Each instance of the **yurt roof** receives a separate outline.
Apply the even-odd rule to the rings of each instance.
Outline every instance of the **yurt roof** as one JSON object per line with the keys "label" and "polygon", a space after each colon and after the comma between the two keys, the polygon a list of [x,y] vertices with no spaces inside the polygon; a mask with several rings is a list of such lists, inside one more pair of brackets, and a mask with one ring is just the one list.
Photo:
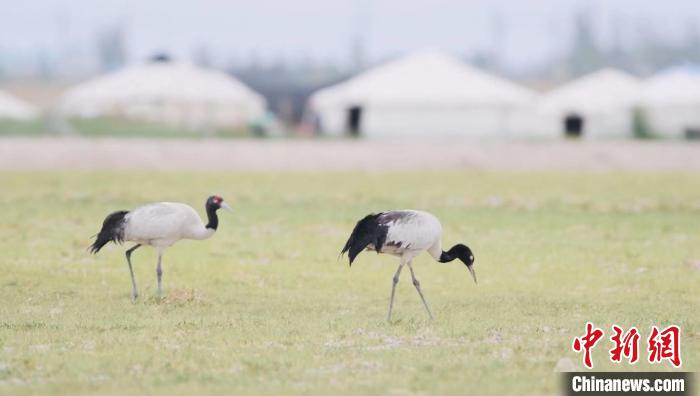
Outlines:
{"label": "yurt roof", "polygon": [[168,101],[203,102],[236,101],[255,102],[264,106],[264,98],[236,79],[222,72],[198,67],[188,63],[178,62],[152,62],[129,66],[121,70],[89,80],[70,89],[63,97],[62,106],[65,109],[79,108],[84,104],[88,106],[106,102],[122,102],[127,104],[131,101]]}
{"label": "yurt roof", "polygon": [[514,83],[479,70],[447,55],[433,51],[424,51],[382,64],[339,84],[319,90],[311,97],[311,106],[359,104],[380,104],[391,105],[395,104],[452,105],[510,104],[527,102],[535,95],[531,91]]}
{"label": "yurt roof", "polygon": [[38,110],[33,106],[3,91],[0,91],[0,119],[3,118],[26,120],[34,118],[38,115]]}
{"label": "yurt roof", "polygon": [[643,90],[643,100],[644,104],[651,106],[700,105],[700,68],[696,66],[692,67],[686,66],[667,69],[653,76],[645,82]]}
{"label": "yurt roof", "polygon": [[541,108],[547,111],[614,111],[618,109],[635,105],[639,100],[641,85],[640,80],[633,76],[615,69],[607,68],[579,78],[556,88],[543,96],[540,102]]}

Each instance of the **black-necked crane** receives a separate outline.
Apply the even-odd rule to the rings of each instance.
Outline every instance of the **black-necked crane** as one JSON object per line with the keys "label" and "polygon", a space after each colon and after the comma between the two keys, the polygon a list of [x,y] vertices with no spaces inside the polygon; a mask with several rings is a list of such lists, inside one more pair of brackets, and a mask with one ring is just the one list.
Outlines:
{"label": "black-necked crane", "polygon": [[88,249],[95,255],[107,243],[112,242],[120,244],[124,242],[136,242],[134,246],[125,251],[132,282],[132,301],[137,299],[138,293],[131,261],[131,255],[139,246],[147,245],[156,248],[158,257],[156,271],[157,277],[158,297],[162,294],[161,282],[163,273],[161,265],[164,250],[182,239],[204,240],[209,238],[216,232],[218,225],[217,211],[221,208],[232,210],[228,204],[220,196],[210,196],[207,200],[205,205],[208,221],[205,225],[197,213],[191,206],[181,203],[164,202],[148,204],[129,211],[117,211],[112,213],[105,218],[103,225],[94,242]]}
{"label": "black-necked crane", "polygon": [[433,215],[426,212],[414,210],[393,210],[375,214],[371,214],[358,221],[343,249],[341,254],[348,252],[350,266],[359,253],[365,249],[382,253],[394,255],[400,257],[400,264],[393,278],[391,294],[387,320],[391,320],[395,291],[402,268],[406,265],[409,267],[414,285],[421,299],[430,318],[433,317],[412,267],[412,260],[422,252],[427,251],[437,262],[446,263],[458,259],[466,265],[476,284],[476,277],[474,269],[474,256],[470,248],[462,244],[456,244],[447,251],[442,251],[442,227],[440,221]]}

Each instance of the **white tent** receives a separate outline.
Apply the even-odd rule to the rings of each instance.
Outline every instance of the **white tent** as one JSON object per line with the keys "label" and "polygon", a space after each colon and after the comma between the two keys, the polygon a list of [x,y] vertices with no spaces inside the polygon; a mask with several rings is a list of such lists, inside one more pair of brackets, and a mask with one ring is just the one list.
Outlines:
{"label": "white tent", "polygon": [[231,127],[244,125],[264,112],[265,99],[234,78],[222,72],[197,67],[188,63],[172,62],[154,62],[131,66],[119,71],[83,83],[69,90],[62,99],[59,109],[66,115],[86,118],[109,116],[166,123],[190,127],[208,126]]}
{"label": "white tent", "polygon": [[643,89],[642,102],[646,119],[652,131],[662,136],[673,137],[682,137],[692,131],[700,132],[700,66],[685,66],[677,67],[663,71],[646,81]]}
{"label": "white tent", "polygon": [[583,137],[603,138],[632,136],[632,128],[633,112],[639,101],[641,82],[635,77],[614,69],[603,69],[563,85],[544,95],[538,103],[538,109],[540,133],[546,136],[554,136],[577,135]]}
{"label": "white tent", "polygon": [[38,111],[35,107],[16,98],[3,91],[0,91],[0,119],[30,120],[37,117]]}
{"label": "white tent", "polygon": [[508,136],[526,131],[527,110],[534,96],[532,92],[513,83],[478,70],[448,56],[435,52],[420,52],[379,66],[339,84],[318,91],[310,97],[309,108],[318,118],[322,132],[329,134],[357,133],[366,136],[416,136],[431,137],[458,136],[462,137],[479,136]]}

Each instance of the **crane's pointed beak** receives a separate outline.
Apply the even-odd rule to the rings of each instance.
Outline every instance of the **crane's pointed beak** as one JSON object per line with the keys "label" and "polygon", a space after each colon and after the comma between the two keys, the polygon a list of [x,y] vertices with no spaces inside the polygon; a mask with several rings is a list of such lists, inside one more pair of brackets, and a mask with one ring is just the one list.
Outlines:
{"label": "crane's pointed beak", "polygon": [[233,209],[224,201],[223,200],[220,204],[220,207],[227,210],[231,212],[233,212]]}
{"label": "crane's pointed beak", "polygon": [[468,265],[467,267],[471,274],[474,280],[475,284],[478,284],[476,276],[475,271],[473,268],[473,263],[472,265]]}

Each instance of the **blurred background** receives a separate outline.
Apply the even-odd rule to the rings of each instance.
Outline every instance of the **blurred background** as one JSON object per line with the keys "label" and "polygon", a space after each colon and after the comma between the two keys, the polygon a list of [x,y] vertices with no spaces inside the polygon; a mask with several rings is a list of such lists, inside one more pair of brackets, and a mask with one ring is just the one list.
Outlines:
{"label": "blurred background", "polygon": [[0,0],[0,135],[46,135],[180,137],[331,137],[465,139],[663,139],[686,140],[700,137],[700,8],[694,0],[645,1],[615,0],[458,1],[454,0],[347,0],[339,1],[303,0],[294,2],[205,0],[196,2],[141,1],[31,0],[20,2]]}
{"label": "blurred background", "polygon": [[[700,281],[700,0],[279,0],[0,0],[0,305],[0,394],[329,394],[460,395],[472,388],[485,395],[558,394],[559,371],[586,370],[570,345],[589,321],[602,328],[636,326],[645,337],[650,326],[680,325],[683,332],[683,371],[696,372],[700,367]],[[463,265],[437,266],[425,254],[417,259],[419,276],[437,316],[429,322],[406,273],[397,291],[396,322],[383,321],[395,259],[363,254],[351,268],[337,254],[359,218],[369,213],[396,208],[417,208],[433,212],[444,224],[445,246],[466,242],[475,251],[479,284],[476,288]],[[134,268],[142,295],[133,305],[122,248],[113,245],[93,257],[85,251],[107,213],[158,201],[187,202],[201,214],[206,197],[218,193],[236,208],[232,215],[222,214],[220,232],[210,241],[177,244],[165,254],[165,299],[156,298],[155,250],[139,249]],[[672,370],[667,364],[616,365],[601,341],[594,356],[596,370]]]}

